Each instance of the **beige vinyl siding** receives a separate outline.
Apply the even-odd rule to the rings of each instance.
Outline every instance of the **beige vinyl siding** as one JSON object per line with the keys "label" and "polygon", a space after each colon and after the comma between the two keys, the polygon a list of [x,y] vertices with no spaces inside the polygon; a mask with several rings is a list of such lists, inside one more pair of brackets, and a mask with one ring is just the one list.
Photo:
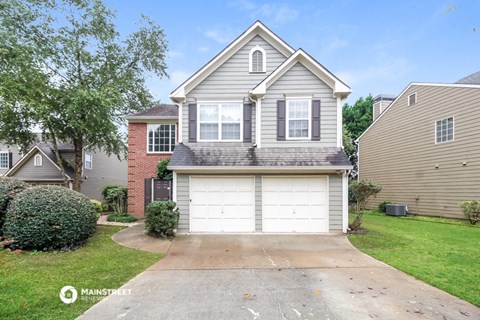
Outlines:
{"label": "beige vinyl siding", "polygon": [[[41,153],[37,151],[30,157],[28,161],[23,164],[11,177],[22,180],[29,181],[54,180],[63,180],[60,170],[46,157]],[[37,154],[40,154],[42,157],[42,166],[34,166],[34,159]]]}
{"label": "beige vinyl siding", "polygon": [[[262,102],[261,110],[262,128],[261,147],[306,147],[310,146],[321,147],[336,147],[337,143],[336,137],[337,133],[337,101],[333,96],[333,90],[304,66],[299,61],[272,85],[267,91],[266,97]],[[320,141],[308,141],[304,140],[294,141],[290,140],[284,141],[277,141],[277,100],[283,100],[289,96],[301,95],[310,97],[321,100],[320,129]]]}
{"label": "beige vinyl siding", "polygon": [[329,176],[329,232],[342,232],[342,227],[343,217],[342,215],[343,211],[342,200],[343,202],[342,191],[342,175],[334,174]]}
{"label": "beige vinyl siding", "polygon": [[[223,64],[218,68],[197,86],[187,93],[187,99],[182,108],[182,133],[184,140],[188,140],[188,104],[204,101],[237,101],[239,102],[248,101],[248,94],[255,86],[286,60],[286,57],[265,40],[261,36],[257,35]],[[257,45],[261,47],[266,51],[266,73],[249,73],[249,54],[251,49]],[[254,105],[252,122],[253,134],[252,138],[255,139],[255,107]]]}
{"label": "beige vinyl siding", "polygon": [[[8,146],[5,144],[0,142],[0,151],[11,152],[12,152],[12,162],[11,166],[12,168],[15,164],[15,163],[19,161],[22,156],[22,155],[19,151],[18,147],[14,146]],[[0,169],[0,176],[4,175],[9,169]]]}
{"label": "beige vinyl siding", "polygon": [[[360,179],[370,179],[383,185],[383,189],[370,205],[375,208],[379,202],[387,200],[407,204],[410,211],[416,214],[463,218],[459,205],[461,201],[480,198],[480,130],[478,126],[480,122],[480,89],[421,85],[413,85],[385,112],[360,140],[359,165]],[[454,116],[454,141],[435,144],[435,122]],[[417,91],[417,103],[408,107],[407,97]]]}
{"label": "beige vinyl siding", "polygon": [[127,173],[128,169],[128,164],[126,159],[121,161],[114,155],[108,156],[104,151],[98,151],[94,152],[90,152],[92,155],[92,169],[86,169],[83,163],[83,171],[81,187],[81,192],[91,199],[102,200],[101,190],[108,185],[116,185],[127,186],[127,181],[128,177]]}
{"label": "beige vinyl siding", "polygon": [[179,210],[179,216],[178,232],[189,232],[189,208],[190,204],[189,191],[189,175],[185,174],[176,174],[177,179],[176,183],[177,193],[177,199],[176,203]]}

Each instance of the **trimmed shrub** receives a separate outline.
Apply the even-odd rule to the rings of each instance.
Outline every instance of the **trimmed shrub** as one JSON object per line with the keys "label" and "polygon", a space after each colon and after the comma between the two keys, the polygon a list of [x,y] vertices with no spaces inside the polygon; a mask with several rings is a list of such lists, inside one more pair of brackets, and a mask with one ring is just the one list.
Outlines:
{"label": "trimmed shrub", "polygon": [[2,234],[2,226],[3,226],[8,205],[10,203],[17,193],[22,191],[29,187],[29,185],[23,181],[12,178],[2,177],[0,180],[0,234]]}
{"label": "trimmed shrub", "polygon": [[394,202],[388,201],[384,201],[380,203],[379,202],[378,209],[379,211],[385,213],[386,213],[386,206],[387,204],[391,204]]}
{"label": "trimmed shrub", "polygon": [[176,203],[172,201],[153,201],[147,206],[145,224],[147,234],[164,238],[167,237],[173,237],[175,234],[179,219],[179,212],[177,207],[175,210]]}
{"label": "trimmed shrub", "polygon": [[480,202],[478,201],[472,200],[474,201],[465,201],[460,204],[462,211],[465,216],[470,222],[470,223],[474,225],[478,222],[480,222]]}
{"label": "trimmed shrub", "polygon": [[11,245],[11,249],[36,250],[50,251],[55,250],[68,250],[78,247],[94,234],[96,227],[96,215],[95,208],[87,197],[80,193],[63,187],[55,186],[37,186],[18,193],[8,206],[5,224],[3,230],[5,239],[16,241]]}
{"label": "trimmed shrub", "polygon": [[115,214],[127,214],[127,203],[128,195],[127,191],[128,191],[127,187],[123,186],[114,185],[110,185],[105,187],[102,191],[102,195],[107,204],[112,208]]}
{"label": "trimmed shrub", "polygon": [[103,212],[103,206],[101,202],[97,200],[92,199],[90,200],[91,202],[94,206],[97,213],[99,213]]}

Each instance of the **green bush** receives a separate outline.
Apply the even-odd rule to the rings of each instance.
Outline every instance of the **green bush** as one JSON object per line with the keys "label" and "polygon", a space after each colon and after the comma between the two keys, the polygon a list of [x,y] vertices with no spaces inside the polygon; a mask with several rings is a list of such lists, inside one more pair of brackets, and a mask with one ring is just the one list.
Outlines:
{"label": "green bush", "polygon": [[157,166],[157,176],[159,179],[168,180],[172,180],[173,178],[173,173],[172,171],[167,169],[170,159],[167,159],[160,161]]}
{"label": "green bush", "polygon": [[380,203],[379,202],[378,209],[379,211],[385,213],[386,213],[386,206],[387,204],[391,204],[394,202],[388,201],[384,201]]}
{"label": "green bush", "polygon": [[361,223],[362,225],[363,212],[366,207],[369,200],[372,196],[374,197],[382,190],[382,186],[375,182],[368,180],[361,180],[359,181],[354,181],[349,184],[349,189],[357,201],[357,208],[359,211],[353,222],[348,225],[349,229],[354,231],[360,229]]}
{"label": "green bush", "polygon": [[101,202],[97,200],[92,199],[91,201],[90,199],[91,202],[94,206],[97,213],[99,213],[103,212],[103,206]]}
{"label": "green bush", "polygon": [[478,222],[480,222],[480,202],[478,201],[472,200],[474,201],[465,201],[460,204],[460,206],[465,216],[470,222],[470,223],[474,225]]}
{"label": "green bush", "polygon": [[6,177],[2,177],[0,180],[0,234],[2,234],[2,226],[3,226],[8,205],[10,203],[17,193],[22,191],[29,187],[29,185],[23,181],[11,178]]}
{"label": "green bush", "polygon": [[164,237],[170,237],[174,236],[176,228],[177,228],[179,219],[179,212],[177,207],[175,210],[176,203],[172,201],[153,201],[147,206],[145,224],[147,234],[154,236]]}
{"label": "green bush", "polygon": [[18,193],[8,206],[5,223],[3,230],[5,239],[16,241],[11,245],[11,249],[36,250],[68,250],[78,247],[94,234],[96,227],[96,215],[95,208],[87,197],[80,193],[63,187],[55,186],[37,186]]}
{"label": "green bush", "polygon": [[127,203],[128,195],[127,191],[128,191],[127,187],[123,186],[114,185],[110,185],[105,187],[102,191],[102,195],[107,204],[112,208],[115,214],[127,214]]}
{"label": "green bush", "polygon": [[107,216],[107,221],[112,222],[116,222],[129,223],[137,221],[138,220],[134,217],[128,214],[120,214],[122,215],[115,214],[111,214]]}

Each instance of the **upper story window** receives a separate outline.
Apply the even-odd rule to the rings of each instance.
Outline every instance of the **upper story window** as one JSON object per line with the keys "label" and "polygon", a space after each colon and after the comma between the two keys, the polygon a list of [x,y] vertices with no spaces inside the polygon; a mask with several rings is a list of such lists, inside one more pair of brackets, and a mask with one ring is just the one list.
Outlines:
{"label": "upper story window", "polygon": [[252,73],[265,73],[266,71],[266,54],[264,49],[257,45],[250,50],[249,57],[249,72]]}
{"label": "upper story window", "polygon": [[435,140],[437,144],[454,140],[454,120],[453,116],[448,118],[436,121],[435,130]]}
{"label": "upper story window", "polygon": [[85,153],[85,169],[92,169],[93,165],[93,157],[91,153]]}
{"label": "upper story window", "polygon": [[311,134],[310,130],[311,126],[311,108],[310,106],[311,100],[305,99],[296,99],[294,100],[287,100],[286,107],[286,125],[287,139],[310,139]]}
{"label": "upper story window", "polygon": [[34,166],[42,166],[42,161],[43,163],[42,159],[43,160],[41,155],[40,154],[36,154],[38,155],[35,155],[34,160]]}
{"label": "upper story window", "polygon": [[198,112],[199,114],[199,124],[198,128],[199,132],[199,141],[241,141],[242,125],[241,127],[242,119],[242,103],[206,103],[204,104],[199,104]]}
{"label": "upper story window", "polygon": [[415,93],[417,92],[413,93],[409,95],[408,96],[408,106],[410,106],[416,103],[417,101],[417,93]]}
{"label": "upper story window", "polygon": [[147,127],[147,149],[149,153],[153,153],[157,152],[162,153],[170,153],[174,151],[176,138],[176,124],[149,124]]}
{"label": "upper story window", "polygon": [[10,167],[10,161],[9,152],[7,151],[0,151],[0,169],[9,169]]}

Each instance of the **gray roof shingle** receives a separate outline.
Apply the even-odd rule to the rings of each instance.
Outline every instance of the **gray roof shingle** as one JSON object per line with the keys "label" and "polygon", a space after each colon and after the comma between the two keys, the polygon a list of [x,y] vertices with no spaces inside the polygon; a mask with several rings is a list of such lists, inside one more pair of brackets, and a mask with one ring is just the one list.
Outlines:
{"label": "gray roof shingle", "polygon": [[178,118],[178,109],[176,105],[170,104],[159,104],[147,110],[146,110],[133,114],[126,116],[126,119],[145,118],[151,117],[160,118],[164,117],[167,118]]}
{"label": "gray roof shingle", "polygon": [[480,85],[480,71],[479,71],[472,74],[457,81],[456,84],[476,84]]}
{"label": "gray roof shingle", "polygon": [[250,144],[236,143],[198,143],[190,145],[182,144],[178,144],[175,148],[174,152],[170,161],[170,166],[174,167],[209,166],[232,167],[236,166],[247,167],[310,167],[347,166],[351,166],[347,156],[343,150],[339,148],[293,147],[285,148],[264,148],[258,149]]}

